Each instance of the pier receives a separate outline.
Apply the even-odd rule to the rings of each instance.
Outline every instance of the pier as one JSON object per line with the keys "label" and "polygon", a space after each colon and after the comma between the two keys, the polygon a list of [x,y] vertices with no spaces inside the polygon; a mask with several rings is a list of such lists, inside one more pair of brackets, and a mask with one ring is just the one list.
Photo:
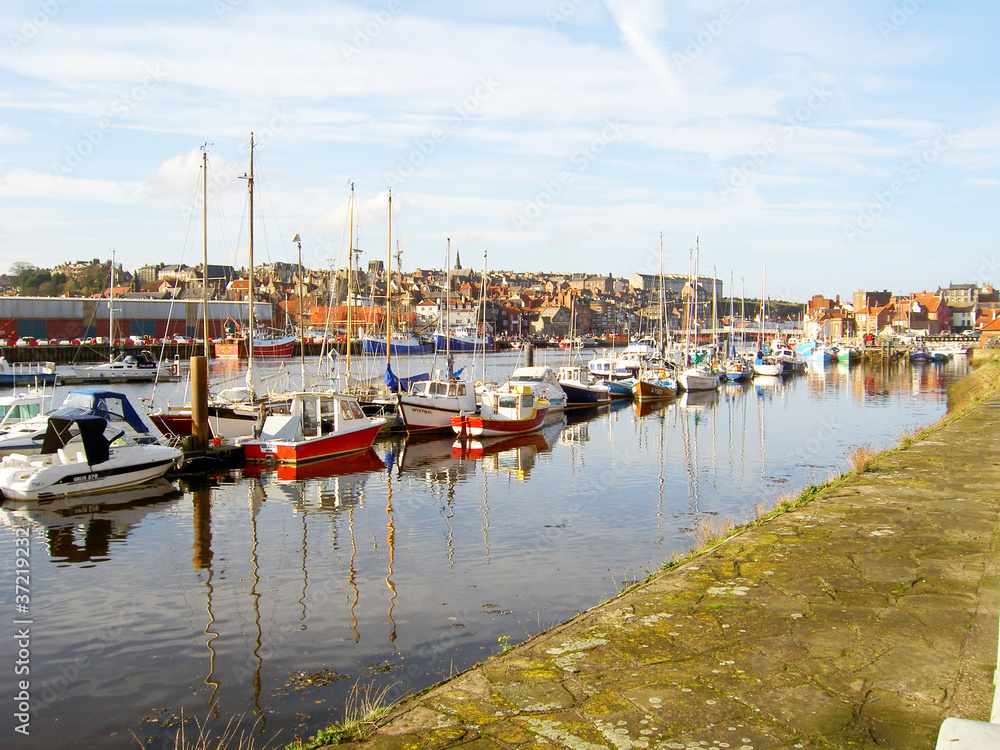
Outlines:
{"label": "pier", "polygon": [[933,748],[943,722],[949,717],[984,722],[990,721],[997,661],[1000,513],[1000,431],[995,430],[1000,409],[1000,365],[991,362],[955,386],[954,399],[986,397],[967,411],[957,402],[951,416],[852,473],[807,491],[772,518],[751,524],[566,623],[499,654],[472,669],[394,706],[374,735],[362,744],[372,748],[530,748],[544,744],[578,750],[717,747],[742,748]]}

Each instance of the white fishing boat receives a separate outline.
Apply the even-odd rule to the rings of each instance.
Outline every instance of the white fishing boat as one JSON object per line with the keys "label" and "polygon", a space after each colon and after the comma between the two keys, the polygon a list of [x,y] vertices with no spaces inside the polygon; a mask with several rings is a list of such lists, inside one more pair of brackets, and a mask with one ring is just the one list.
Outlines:
{"label": "white fishing boat", "polygon": [[6,498],[38,501],[111,491],[144,484],[162,477],[182,456],[181,450],[156,444],[139,445],[124,438],[122,432],[114,428],[110,439],[105,433],[109,423],[104,418],[91,415],[70,417],[49,417],[40,455],[12,454],[4,457],[0,463],[0,492]]}
{"label": "white fishing boat", "polygon": [[806,361],[800,354],[786,344],[772,345],[772,356],[782,363],[784,372],[788,373],[793,372],[803,372],[806,368]]}
{"label": "white fishing boat", "polygon": [[508,382],[496,390],[484,393],[482,405],[479,413],[463,413],[452,417],[450,423],[452,429],[459,437],[473,437],[506,436],[531,432],[540,429],[549,411],[549,406],[545,398],[535,398],[529,385],[516,385]]}
{"label": "white fishing boat", "polygon": [[133,353],[120,353],[108,362],[83,366],[75,366],[72,373],[61,378],[65,383],[114,383],[177,380],[172,365],[159,362],[148,349]]}
{"label": "white fishing boat", "polygon": [[520,385],[528,385],[535,398],[544,398],[548,401],[550,414],[563,410],[567,403],[567,396],[565,391],[559,383],[556,373],[550,367],[542,365],[516,368],[508,379],[511,384]]}
{"label": "white fishing boat", "polygon": [[784,366],[782,362],[771,355],[760,357],[754,361],[753,370],[755,375],[769,377],[776,377],[782,375],[784,371]]}

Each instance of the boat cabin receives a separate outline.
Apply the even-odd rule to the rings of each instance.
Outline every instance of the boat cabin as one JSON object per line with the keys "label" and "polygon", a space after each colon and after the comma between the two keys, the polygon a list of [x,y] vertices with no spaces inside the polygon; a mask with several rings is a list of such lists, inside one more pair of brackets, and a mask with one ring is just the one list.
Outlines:
{"label": "boat cabin", "polygon": [[424,380],[412,384],[410,393],[414,395],[421,395],[433,397],[446,397],[455,398],[467,395],[468,384],[464,382],[454,381],[432,380]]}

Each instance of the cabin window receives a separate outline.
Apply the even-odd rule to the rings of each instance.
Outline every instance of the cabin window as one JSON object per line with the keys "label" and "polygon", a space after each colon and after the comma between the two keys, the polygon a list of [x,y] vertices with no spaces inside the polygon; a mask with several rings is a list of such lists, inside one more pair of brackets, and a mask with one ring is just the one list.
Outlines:
{"label": "cabin window", "polygon": [[530,408],[533,404],[533,394],[523,394],[522,397],[522,406],[526,408]]}
{"label": "cabin window", "polygon": [[319,422],[319,412],[317,400],[304,400],[302,403],[302,425],[303,433],[307,434],[315,431]]}
{"label": "cabin window", "polygon": [[461,383],[458,387],[458,395],[461,396],[465,396],[467,391],[466,390],[466,385]]}
{"label": "cabin window", "polygon": [[500,396],[498,400],[498,408],[516,408],[517,404],[516,396]]}
{"label": "cabin window", "polygon": [[353,414],[355,419],[360,419],[364,418],[364,414],[361,408],[357,402],[351,401],[350,404],[351,410]]}
{"label": "cabin window", "polygon": [[434,383],[434,395],[443,396],[448,396],[448,383]]}
{"label": "cabin window", "polygon": [[354,415],[351,408],[351,403],[345,400],[340,400],[340,407],[342,419],[349,420],[354,419]]}
{"label": "cabin window", "polygon": [[448,396],[453,397],[457,397],[457,386],[454,384],[450,384],[448,388]]}

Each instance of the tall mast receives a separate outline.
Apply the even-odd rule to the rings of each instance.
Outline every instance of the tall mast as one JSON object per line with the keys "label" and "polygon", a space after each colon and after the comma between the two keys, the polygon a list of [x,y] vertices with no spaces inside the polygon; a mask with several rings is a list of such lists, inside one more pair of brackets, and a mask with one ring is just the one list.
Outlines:
{"label": "tall mast", "polygon": [[354,200],[354,183],[350,182],[350,191],[349,220],[348,266],[347,289],[346,338],[346,389],[350,390],[351,354],[352,304],[353,256],[353,222]]}
{"label": "tall mast", "polygon": [[253,185],[254,179],[253,160],[254,146],[253,133],[251,133],[250,148],[250,158],[249,173],[247,177],[249,201],[249,242],[248,248],[249,282],[248,286],[249,310],[248,358],[247,382],[252,389],[251,373],[253,368],[254,346],[254,331],[255,327],[254,314],[254,266],[253,243],[254,238],[253,219]]}
{"label": "tall mast", "polygon": [[388,190],[388,221],[387,225],[388,229],[387,250],[386,285],[386,366],[389,367],[391,360],[390,356],[391,348],[391,283],[392,253],[391,230],[392,213],[391,212],[391,187]]}
{"label": "tall mast", "polygon": [[[480,307],[482,311],[482,320],[481,337],[483,346],[482,349],[482,379],[486,380],[486,343],[487,339],[486,302],[487,277],[488,257],[488,252],[484,250],[484,266],[480,299]],[[474,335],[473,341],[476,340]]]}
{"label": "tall mast", "polygon": [[445,317],[446,357],[449,379],[451,378],[453,369],[450,341],[450,292],[451,286],[450,247],[450,237],[448,237],[446,247],[446,294]]}
{"label": "tall mast", "polygon": [[712,298],[713,310],[712,316],[713,334],[712,340],[714,352],[717,357],[718,339],[717,331],[718,323],[717,296],[717,275],[716,267],[713,265],[713,294]]}
{"label": "tall mast", "polygon": [[110,270],[109,307],[109,362],[114,361],[114,343],[115,339],[114,318],[114,298],[115,276],[115,249],[112,247]]}
{"label": "tall mast", "polygon": [[298,303],[297,308],[299,320],[299,343],[300,353],[301,387],[304,392],[306,388],[304,341],[303,304],[303,272],[300,235],[296,232],[291,241],[296,242],[298,251]]}
{"label": "tall mast", "polygon": [[665,336],[665,314],[664,307],[665,297],[664,293],[663,262],[663,234],[661,230],[659,238],[659,277],[658,281],[659,299],[659,333],[661,357],[665,359],[665,351],[666,347]]}
{"label": "tall mast", "polygon": [[208,308],[208,264],[207,239],[207,142],[202,146],[203,156],[203,296],[203,308],[202,312],[203,320],[204,354],[206,360],[210,359]]}

